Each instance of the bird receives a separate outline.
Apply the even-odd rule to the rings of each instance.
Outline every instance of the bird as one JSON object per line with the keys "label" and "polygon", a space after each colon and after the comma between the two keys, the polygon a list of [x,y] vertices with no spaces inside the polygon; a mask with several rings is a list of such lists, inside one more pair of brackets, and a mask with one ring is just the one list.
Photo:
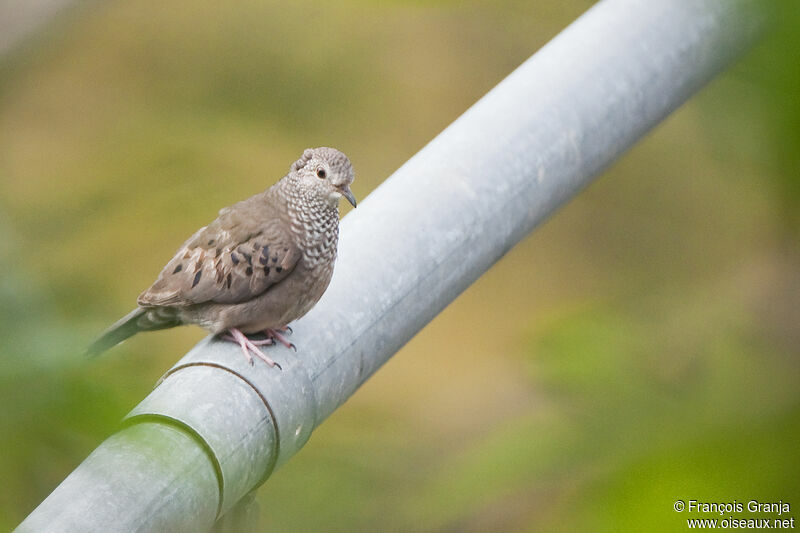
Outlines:
{"label": "bird", "polygon": [[[247,361],[253,365],[253,354],[271,367],[280,366],[258,347],[279,342],[288,347],[295,348],[284,336],[290,331],[288,324],[306,314],[318,301],[329,285],[336,259],[339,228],[339,200],[344,197],[355,209],[357,202],[350,188],[354,180],[354,171],[348,156],[333,147],[307,148],[284,177],[263,192],[221,210],[214,221],[196,231],[179,249],[161,271],[154,283],[138,296],[136,308],[108,328],[87,350],[88,355],[97,355],[142,331],[157,330],[192,324],[197,325],[224,339],[238,343]],[[262,332],[266,337],[255,341],[248,336]]]}

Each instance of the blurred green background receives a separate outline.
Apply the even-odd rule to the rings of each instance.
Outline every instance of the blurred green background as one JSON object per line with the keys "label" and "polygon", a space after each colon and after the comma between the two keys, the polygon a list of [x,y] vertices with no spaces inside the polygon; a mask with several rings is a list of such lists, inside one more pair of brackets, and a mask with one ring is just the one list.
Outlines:
{"label": "blurred green background", "polygon": [[[257,492],[263,530],[324,531],[559,531],[683,530],[686,517],[671,510],[675,499],[784,501],[800,509],[800,210],[800,7],[786,1],[780,24],[755,51],[666,120],[595,183],[503,259],[417,336],[314,434],[308,445]],[[496,83],[589,7],[590,1],[293,2],[180,0],[88,1],[62,13],[0,60],[0,509],[0,531],[14,527],[110,433],[172,363],[205,334],[195,327],[138,336],[99,360],[85,361],[81,350],[95,335],[129,309],[185,237],[214,217],[218,209],[272,185],[307,146],[332,145],[348,153],[357,171],[354,193],[361,199]]]}

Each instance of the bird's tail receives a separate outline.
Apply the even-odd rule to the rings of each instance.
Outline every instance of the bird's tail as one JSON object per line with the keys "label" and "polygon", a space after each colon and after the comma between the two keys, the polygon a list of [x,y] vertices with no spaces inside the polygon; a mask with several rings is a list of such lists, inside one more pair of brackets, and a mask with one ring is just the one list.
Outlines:
{"label": "bird's tail", "polygon": [[108,328],[104,333],[89,346],[86,353],[90,356],[96,356],[141,331],[148,331],[168,328],[176,326],[180,323],[175,315],[174,311],[163,308],[147,308],[137,307]]}

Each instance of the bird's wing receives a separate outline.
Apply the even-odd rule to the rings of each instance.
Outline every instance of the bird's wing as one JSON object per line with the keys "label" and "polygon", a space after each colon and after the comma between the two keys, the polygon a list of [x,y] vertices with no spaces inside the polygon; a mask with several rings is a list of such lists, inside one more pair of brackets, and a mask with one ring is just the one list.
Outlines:
{"label": "bird's wing", "polygon": [[263,210],[268,208],[263,201],[258,202],[255,197],[222,210],[219,217],[209,225],[199,230],[186,242],[162,271],[154,284],[139,296],[138,304],[145,307],[158,306],[178,307],[208,302],[225,303],[243,303],[261,294],[288,276],[294,268],[301,254],[285,224],[276,218],[265,217]]}

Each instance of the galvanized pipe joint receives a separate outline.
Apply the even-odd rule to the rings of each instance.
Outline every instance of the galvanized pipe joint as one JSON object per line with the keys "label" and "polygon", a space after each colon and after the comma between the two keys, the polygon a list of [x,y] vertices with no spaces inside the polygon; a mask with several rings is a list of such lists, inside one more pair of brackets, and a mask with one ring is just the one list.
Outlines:
{"label": "galvanized pipe joint", "polygon": [[207,451],[217,477],[220,492],[218,510],[221,515],[247,493],[264,482],[278,465],[284,462],[303,446],[310,436],[316,419],[314,388],[302,366],[286,360],[283,371],[271,369],[256,359],[256,367],[248,364],[239,349],[230,343],[209,337],[194,348],[161,379],[157,388],[126,417],[127,425],[145,421],[161,421],[183,428]]}

